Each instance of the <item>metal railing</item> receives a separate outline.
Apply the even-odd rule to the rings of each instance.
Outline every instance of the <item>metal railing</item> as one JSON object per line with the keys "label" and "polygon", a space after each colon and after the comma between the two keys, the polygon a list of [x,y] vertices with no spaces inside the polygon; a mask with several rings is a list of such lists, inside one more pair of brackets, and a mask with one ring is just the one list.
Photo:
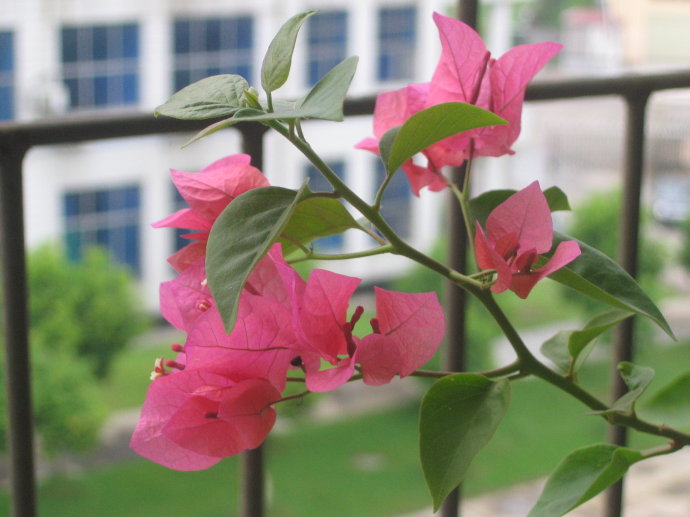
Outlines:
{"label": "metal railing", "polygon": [[[149,115],[134,114],[111,117],[70,118],[28,123],[0,124],[0,244],[2,256],[6,357],[6,383],[8,406],[8,441],[11,476],[12,516],[17,517],[34,517],[36,513],[36,497],[29,350],[26,267],[23,215],[23,160],[28,150],[36,146],[148,135],[157,135],[198,130],[206,124],[154,118]],[[650,95],[656,91],[679,88],[690,88],[690,70],[675,72],[604,78],[565,79],[537,83],[528,88],[526,100],[540,101],[598,96],[615,96],[623,99],[627,107],[624,173],[624,201],[620,227],[620,263],[634,276],[637,270],[638,241],[645,134],[646,108]],[[243,458],[242,517],[260,517],[265,515],[262,449],[245,453]],[[462,296],[451,295],[449,307],[449,342],[459,344],[450,351],[451,368],[462,368],[464,336],[464,301]],[[260,168],[263,160],[263,126],[247,124],[236,126],[242,136],[243,150],[252,156],[253,164]],[[629,319],[617,331],[614,364],[622,360],[631,360],[633,353],[633,328]],[[451,226],[451,259],[456,268],[465,269],[459,262],[465,260],[466,253],[461,224]],[[349,115],[365,115],[373,113],[374,101],[373,97],[346,101],[345,112]],[[608,493],[606,517],[621,517],[622,483]],[[441,512],[444,517],[456,516],[459,512],[459,494],[449,497]],[[615,444],[626,444],[625,428],[612,428],[610,438]],[[614,374],[612,399],[618,398],[625,388]]]}

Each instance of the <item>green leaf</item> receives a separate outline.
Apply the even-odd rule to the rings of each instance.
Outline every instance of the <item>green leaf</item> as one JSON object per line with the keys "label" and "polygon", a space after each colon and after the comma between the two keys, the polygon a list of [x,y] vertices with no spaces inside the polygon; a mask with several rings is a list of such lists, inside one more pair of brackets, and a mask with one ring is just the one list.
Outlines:
{"label": "green leaf", "polygon": [[249,87],[247,82],[242,76],[231,74],[225,74],[208,77],[187,86],[170,97],[168,101],[155,109],[154,115],[163,115],[179,119],[204,119],[230,116],[240,109],[247,106],[247,101],[245,97],[245,92]]}
{"label": "green leaf", "polygon": [[641,452],[606,444],[601,444],[582,448],[574,451],[563,460],[549,478],[536,504],[529,513],[527,517],[560,517],[593,497],[619,480],[627,471],[630,466],[643,458]]}
{"label": "green leaf", "polygon": [[402,126],[396,126],[386,131],[379,141],[379,148],[380,156],[385,166],[390,160],[390,154],[392,146],[400,131]]}
{"label": "green leaf", "polygon": [[[484,226],[489,215],[496,207],[518,191],[507,189],[501,190],[494,190],[486,192],[470,200],[470,210],[475,220]],[[566,195],[559,187],[553,186],[543,191],[551,212],[560,211],[568,211],[571,209]]]}
{"label": "green leaf", "polygon": [[343,204],[335,199],[315,196],[311,196],[299,203],[282,232],[279,240],[282,244],[285,257],[299,248],[294,243],[305,245],[317,238],[341,233],[348,229],[361,228]]}
{"label": "green leaf", "polygon": [[252,270],[277,239],[306,192],[306,185],[298,191],[277,187],[263,187],[250,190],[239,196],[226,207],[214,224],[210,233],[207,248],[206,266],[209,286],[216,301],[227,332],[231,331],[235,323],[240,295],[243,287]]}
{"label": "green leaf", "polygon": [[629,415],[634,412],[634,406],[636,401],[643,393],[654,378],[655,372],[652,368],[635,365],[630,362],[621,362],[617,366],[621,376],[629,391],[616,401],[609,410],[591,412],[594,414],[622,414]]}
{"label": "green leaf", "polygon": [[571,331],[561,331],[542,344],[541,351],[544,356],[550,359],[565,373],[574,373],[578,371],[593,348],[594,340],[601,334],[616,324],[633,315],[631,312],[613,309],[591,319],[581,330]]}
{"label": "green leaf", "polygon": [[670,426],[686,428],[690,426],[690,371],[677,377],[647,400],[640,405],[639,411],[644,413],[645,417],[657,421]]}
{"label": "green leaf", "polygon": [[[614,261],[601,252],[578,240],[580,248],[582,253],[579,257],[565,267],[549,275],[550,278],[590,297],[616,308],[632,312],[648,318],[654,322],[671,337],[675,339],[673,332],[662,314],[654,303],[627,272]],[[568,240],[577,240],[554,231],[554,242],[552,250],[555,250],[559,243]],[[554,251],[552,251],[540,257],[537,266],[542,266]]]}
{"label": "green leaf", "polygon": [[307,114],[303,118],[307,117],[325,120],[340,121],[344,120],[343,109],[343,104],[348,90],[357,67],[358,58],[354,56],[346,59],[334,67],[323,77],[317,83],[303,99],[297,102],[297,110]]}
{"label": "green leaf", "polygon": [[395,171],[406,161],[431,145],[450,136],[472,129],[496,125],[504,125],[508,122],[493,113],[469,104],[453,102],[433,106],[417,112],[406,121],[401,128],[391,147],[390,155],[386,165],[386,170],[390,173]]}
{"label": "green leaf", "polygon": [[507,410],[510,398],[510,385],[507,380],[493,381],[481,375],[463,373],[442,378],[433,385],[423,399],[420,411],[420,451],[423,470],[433,500],[434,510],[437,510],[445,498],[462,480],[473,458],[490,440]]}
{"label": "green leaf", "polygon": [[344,117],[342,109],[345,97],[355,71],[358,58],[352,57],[343,61],[325,75],[304,98],[296,102],[278,101],[274,103],[275,111],[269,112],[262,109],[246,108],[236,111],[233,117],[219,121],[203,129],[184,145],[186,146],[221,129],[226,128],[241,122],[266,122],[274,120],[279,120],[291,122],[302,119],[316,119],[342,121]]}
{"label": "green leaf", "polygon": [[296,39],[300,29],[306,19],[315,14],[318,10],[308,10],[304,12],[296,15],[285,22],[271,42],[264,57],[261,72],[261,82],[264,90],[269,93],[281,87],[286,81],[289,75]]}
{"label": "green leaf", "polygon": [[560,188],[556,186],[552,186],[543,191],[548,203],[551,212],[560,211],[570,211],[571,209],[567,196]]}

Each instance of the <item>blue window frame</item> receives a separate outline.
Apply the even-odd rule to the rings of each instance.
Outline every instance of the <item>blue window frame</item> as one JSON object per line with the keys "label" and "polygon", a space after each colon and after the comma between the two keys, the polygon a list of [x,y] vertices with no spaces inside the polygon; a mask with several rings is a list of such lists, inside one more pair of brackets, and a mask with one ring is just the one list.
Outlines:
{"label": "blue window frame", "polygon": [[70,260],[79,261],[89,246],[101,246],[108,250],[118,262],[128,265],[137,275],[140,270],[140,188],[135,185],[111,189],[71,192],[64,193],[63,210],[65,225],[65,239],[67,256]]}
{"label": "blue window frame", "polygon": [[[412,193],[407,179],[405,174],[402,170],[398,170],[394,175],[387,187],[382,200],[381,211],[381,215],[400,236],[408,239],[411,235]],[[379,159],[376,163],[375,179],[377,188],[382,183],[386,176],[385,168]]]}
{"label": "blue window frame", "polygon": [[13,33],[4,31],[0,33],[0,120],[7,120],[14,118],[14,58]]}
{"label": "blue window frame", "polygon": [[[334,189],[330,184],[316,168],[312,165],[308,164],[305,170],[308,180],[310,189],[315,192],[329,192]],[[342,233],[316,239],[314,242],[315,249],[322,251],[338,251],[342,249],[344,245],[344,236]],[[328,162],[329,167],[334,171],[339,178],[344,179],[345,167],[344,161],[338,160]]]}
{"label": "blue window frame", "polygon": [[179,19],[174,22],[174,87],[176,91],[193,82],[212,75],[223,74],[238,74],[252,82],[253,65],[253,46],[254,32],[253,19],[247,15],[242,17],[198,19]]}
{"label": "blue window frame", "polygon": [[380,9],[378,15],[379,26],[378,41],[379,45],[378,66],[378,79],[382,81],[397,80],[410,80],[414,78],[414,61],[416,37],[416,7],[389,7]]}
{"label": "blue window frame", "polygon": [[70,27],[63,27],[61,33],[62,67],[63,80],[68,90],[70,107],[74,109],[83,109],[135,105],[139,100],[139,33],[137,24],[124,24],[122,25],[105,25]]}
{"label": "blue window frame", "polygon": [[339,10],[320,12],[310,18],[307,24],[308,57],[307,76],[308,85],[312,86],[336,65],[346,58],[347,50],[347,12]]}

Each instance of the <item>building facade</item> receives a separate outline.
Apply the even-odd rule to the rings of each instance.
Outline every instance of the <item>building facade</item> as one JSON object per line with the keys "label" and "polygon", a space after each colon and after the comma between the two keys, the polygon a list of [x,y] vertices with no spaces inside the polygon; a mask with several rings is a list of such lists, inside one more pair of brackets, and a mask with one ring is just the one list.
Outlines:
{"label": "building facade", "polygon": [[[361,58],[350,95],[365,95],[429,79],[437,60],[439,44],[431,16],[434,10],[444,12],[449,1],[373,0],[365,2],[286,0],[256,0],[252,2],[156,0],[94,4],[85,0],[0,0],[3,17],[0,21],[0,121],[34,119],[74,113],[87,114],[153,110],[179,88],[207,76],[222,73],[239,73],[257,87],[264,50],[281,24],[293,14],[313,7],[320,10],[304,27],[297,45],[290,80],[276,95],[287,98],[299,97],[336,63],[354,54]],[[149,307],[157,306],[157,285],[172,275],[164,260],[181,242],[173,230],[154,230],[149,226],[181,206],[167,170],[197,171],[218,158],[239,151],[238,135],[227,129],[182,150],[189,135],[132,138],[36,148],[28,154],[25,167],[27,239],[30,247],[46,241],[59,242],[69,257],[77,261],[89,245],[102,245],[137,275]],[[309,122],[303,129],[314,148],[364,197],[372,199],[383,173],[375,155],[352,149],[356,142],[372,133],[370,117],[340,123]],[[401,174],[387,192],[383,211],[400,233],[420,247],[430,246],[440,211],[438,199],[428,195],[413,199]],[[326,187],[306,160],[273,134],[268,137],[264,171],[273,184],[296,188],[308,177],[314,189]],[[407,266],[394,258],[340,264],[343,273],[386,276]],[[318,243],[324,251],[359,250],[373,245],[369,237],[361,232],[350,232]]]}

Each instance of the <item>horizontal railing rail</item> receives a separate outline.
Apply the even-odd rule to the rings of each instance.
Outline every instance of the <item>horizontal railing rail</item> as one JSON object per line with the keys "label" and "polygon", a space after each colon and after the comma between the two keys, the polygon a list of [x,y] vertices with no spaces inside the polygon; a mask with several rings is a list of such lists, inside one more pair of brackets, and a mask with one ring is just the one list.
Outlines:
{"label": "horizontal railing rail", "polygon": [[[6,358],[6,385],[8,404],[8,439],[11,475],[12,513],[13,517],[35,517],[36,501],[29,353],[26,266],[24,239],[23,198],[23,160],[28,150],[36,146],[76,143],[126,137],[169,134],[196,131],[207,125],[209,121],[180,121],[163,117],[158,119],[149,114],[134,113],[129,114],[64,117],[32,122],[0,123],[0,243],[4,284],[4,307]],[[543,101],[599,96],[619,96],[627,103],[627,117],[624,175],[624,209],[621,220],[620,261],[631,274],[636,274],[640,204],[643,164],[645,116],[649,96],[657,91],[690,87],[690,70],[677,70],[668,72],[601,77],[556,79],[533,84],[527,89],[526,100]],[[243,513],[246,517],[263,515],[263,465],[260,450],[246,455]],[[253,163],[260,167],[263,157],[262,136],[265,128],[257,125],[241,124],[235,128],[241,132],[244,150],[253,156]],[[621,326],[617,338],[616,361],[632,358],[632,325]],[[346,100],[344,112],[348,115],[371,115],[375,105],[374,96]],[[621,516],[619,485],[618,492],[609,498],[607,517]],[[618,427],[612,437],[615,443],[625,443],[625,434]],[[444,516],[457,515],[457,501],[444,509]],[[623,389],[616,378],[614,398]],[[451,319],[464,319],[459,315],[450,315]],[[463,342],[451,338],[449,342]]]}

